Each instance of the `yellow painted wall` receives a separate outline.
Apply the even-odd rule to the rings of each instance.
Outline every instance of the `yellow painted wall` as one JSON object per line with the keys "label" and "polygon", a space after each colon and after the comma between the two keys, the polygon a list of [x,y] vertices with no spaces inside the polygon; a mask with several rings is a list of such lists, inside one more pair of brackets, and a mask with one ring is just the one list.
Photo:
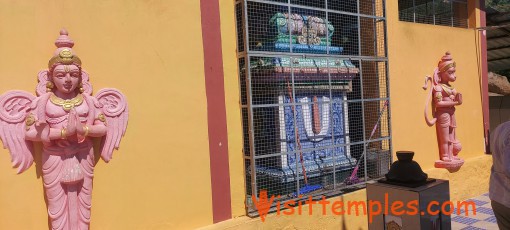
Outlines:
{"label": "yellow painted wall", "polygon": [[[398,1],[386,1],[388,26],[387,30],[391,102],[393,146],[395,150],[415,150],[415,158],[430,177],[450,180],[450,199],[454,201],[462,200],[479,195],[488,191],[488,183],[492,158],[484,154],[481,103],[479,61],[480,53],[474,30],[403,22],[398,21]],[[232,16],[234,12],[229,0],[222,0],[222,28],[225,76],[225,86],[227,99],[227,113],[229,128],[229,146],[232,194],[232,208],[235,218],[216,224],[203,227],[202,230],[233,229],[367,229],[367,216],[336,216],[330,213],[326,215],[316,213],[312,216],[305,215],[279,216],[273,213],[267,216],[265,223],[259,219],[236,215],[244,213],[244,204],[236,203],[244,200],[244,180],[238,176],[243,175],[240,137],[241,133],[238,98],[231,99],[239,94],[238,89],[237,70],[235,66],[227,67],[227,60],[234,60],[235,55],[225,52],[236,48],[226,41],[233,38],[230,34],[235,26]],[[446,169],[434,169],[434,162],[438,156],[437,151],[435,127],[427,127],[423,116],[424,104],[428,91],[422,91],[425,75],[431,75],[442,55],[449,50],[457,63],[458,80],[452,84],[463,94],[464,102],[457,110],[458,135],[463,147],[460,156],[467,161],[457,173],[449,173]],[[336,200],[353,201],[366,200],[365,189],[329,199],[330,203]],[[473,10],[470,16],[474,25],[479,25],[479,10]],[[474,7],[474,0],[469,0],[470,8]],[[303,207],[303,213],[307,212],[307,207]]]}
{"label": "yellow painted wall", "polygon": [[229,150],[229,165],[230,175],[231,197],[232,213],[233,217],[241,216],[246,214],[245,209],[245,196],[246,192],[245,188],[243,150],[242,120],[241,116],[240,103],[239,69],[238,70],[237,52],[235,14],[235,6],[233,0],[220,0],[220,13],[222,41],[222,47],[224,74],[224,81],[227,122]]}
{"label": "yellow painted wall", "polygon": [[[475,30],[398,21],[398,1],[387,1],[388,36],[388,49],[392,122],[393,146],[395,151],[402,150],[415,150],[415,159],[424,169],[433,168],[434,162],[438,157],[438,151],[435,127],[427,127],[424,118],[424,105],[428,91],[422,91],[425,75],[431,75],[438,62],[446,51],[450,51],[457,64],[457,81],[451,84],[463,95],[463,104],[457,107],[456,115],[457,123],[457,136],[463,146],[459,156],[464,159],[479,156],[484,154],[484,142],[479,69],[478,60],[480,56],[479,45],[477,48],[476,34]],[[430,107],[427,115],[431,117]]]}
{"label": "yellow painted wall", "polygon": [[[74,49],[83,61],[83,68],[89,72],[95,92],[104,87],[116,87],[126,95],[130,108],[129,125],[119,151],[115,151],[113,159],[108,165],[101,161],[96,166],[93,196],[91,229],[189,229],[212,223],[212,216],[207,119],[200,12],[200,1],[165,1],[161,0],[131,1],[27,1],[1,0],[0,5],[0,94],[14,88],[34,92],[38,71],[45,68],[55,49],[54,42],[61,28],[66,27],[75,43]],[[8,150],[0,149],[0,229],[44,229],[48,225],[41,178],[37,178],[35,166],[20,176],[11,166]],[[230,68],[235,65],[225,64]]]}
{"label": "yellow painted wall", "polygon": [[[96,167],[93,196],[92,229],[189,229],[212,224],[212,217],[206,101],[203,68],[203,58],[199,1],[73,1],[31,2],[0,0],[0,51],[0,93],[13,89],[34,91],[37,72],[44,68],[54,50],[53,44],[61,27],[66,27],[76,43],[75,48],[91,78],[95,91],[105,87],[118,87],[128,98],[130,109],[130,121],[127,133],[113,159],[108,165],[100,161]],[[415,150],[415,158],[431,176],[451,180],[453,198],[463,199],[486,191],[486,173],[490,166],[490,159],[483,155],[483,137],[476,43],[474,30],[399,22],[397,1],[387,1],[388,38],[393,144],[395,150]],[[236,48],[234,3],[230,0],[220,0],[221,28],[228,132],[232,213],[235,219],[212,226],[216,229],[229,226],[234,229],[261,228],[290,228],[307,225],[311,228],[337,229],[345,225],[348,230],[366,226],[366,217],[338,216],[290,217],[280,218],[271,216],[266,223],[245,217],[245,192],[238,74]],[[421,88],[425,74],[431,74],[438,60],[446,50],[450,50],[457,62],[459,80],[453,84],[464,96],[464,104],[458,108],[457,115],[459,138],[463,145],[461,156],[467,160],[462,170],[455,174],[445,174],[446,170],[432,169],[437,150],[434,128],[426,126],[423,117],[423,110],[426,94]],[[6,150],[0,150],[0,229],[38,229],[48,225],[41,178],[37,178],[35,167],[21,175],[16,175],[10,164],[10,157]],[[364,190],[331,199],[362,200],[365,196]],[[479,175],[473,190],[467,191],[464,180]],[[457,40],[443,40],[453,37]]]}
{"label": "yellow painted wall", "polygon": [[[309,207],[306,205],[302,207],[302,215],[295,215],[287,216],[274,213],[267,216],[264,223],[260,218],[239,217],[216,224],[203,227],[198,230],[230,230],[281,229],[313,229],[322,230],[327,229],[336,230],[340,229],[345,230],[359,230],[368,228],[368,216],[363,214],[361,207],[358,207],[360,215],[356,216],[354,208],[350,208],[352,214],[336,215],[331,211],[333,201],[343,201],[344,205],[350,202],[361,201],[366,201],[366,190],[363,189],[337,197],[327,199],[331,204],[327,206],[327,211],[325,215],[322,214],[322,208],[320,204],[314,204],[312,208],[312,215],[308,215]],[[424,171],[431,177],[441,179],[449,180],[450,186],[450,199],[453,203],[477,196],[488,191],[490,168],[492,164],[492,156],[481,156],[467,159],[464,166],[464,169],[452,175],[443,169],[429,169]],[[348,208],[342,209],[347,212]]]}
{"label": "yellow painted wall", "polygon": [[305,229],[332,229],[356,229],[354,230],[365,229],[368,224],[367,216],[363,215],[363,211],[361,206],[357,207],[359,213],[356,217],[356,206],[350,207],[350,215],[337,215],[333,213],[331,209],[333,203],[338,201],[343,202],[345,207],[341,210],[348,211],[347,205],[351,202],[357,202],[366,200],[366,190],[358,190],[358,191],[329,199],[330,204],[326,208],[326,215],[322,214],[322,205],[318,204],[314,204],[312,208],[312,215],[309,215],[309,205],[302,205],[302,214],[298,216],[298,207],[294,208],[295,215],[277,215],[274,213],[267,216],[263,223],[260,218],[240,217],[201,228],[198,230],[256,230],[265,229],[269,230],[278,229],[288,230]]}

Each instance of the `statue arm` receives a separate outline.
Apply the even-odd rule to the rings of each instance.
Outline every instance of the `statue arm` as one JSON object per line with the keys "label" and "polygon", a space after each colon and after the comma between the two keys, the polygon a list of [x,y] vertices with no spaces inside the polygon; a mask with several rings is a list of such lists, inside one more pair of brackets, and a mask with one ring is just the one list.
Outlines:
{"label": "statue arm", "polygon": [[436,102],[436,107],[450,107],[454,106],[459,105],[459,102],[455,101],[439,101],[441,102]]}
{"label": "statue arm", "polygon": [[61,137],[60,130],[59,130],[52,128],[46,127],[49,125],[45,123],[39,123],[41,124],[36,124],[28,129],[25,134],[26,139],[32,141],[38,141],[51,140],[60,139]]}
{"label": "statue arm", "polygon": [[[84,125],[78,124],[77,129],[77,131],[78,135],[83,136],[87,135],[85,136],[94,137],[101,137],[107,134],[106,120],[103,114],[96,108],[95,107],[93,113],[94,111],[95,116],[94,121],[92,125],[88,125],[87,124],[86,129]],[[76,115],[76,119],[80,119],[77,117]]]}
{"label": "statue arm", "polygon": [[435,87],[434,85],[433,91],[435,102],[435,107],[451,107],[461,104],[457,101],[447,101],[443,100],[442,92],[443,90],[440,85],[436,85]]}
{"label": "statue arm", "polygon": [[[85,134],[86,130],[82,124],[78,122],[79,119],[76,113],[72,112],[68,115],[71,117],[74,116],[74,119],[70,120],[66,129],[67,133],[61,129],[57,128],[52,128],[44,121],[39,121],[33,114],[29,114],[25,120],[26,125],[26,129],[25,136],[27,140],[34,141],[39,141],[48,142],[51,140],[55,140],[62,139],[62,135],[66,135],[66,137],[76,135],[76,133],[83,136]],[[96,137],[100,137],[105,135],[107,129],[103,123],[95,121],[93,125],[88,126],[87,136]]]}
{"label": "statue arm", "polygon": [[[88,131],[87,136],[92,137],[101,137],[105,135],[106,135],[107,129],[107,128],[104,124],[96,122],[92,125],[87,126],[89,130]],[[79,135],[84,135],[86,131],[85,128],[82,127],[80,130],[78,127],[77,131]]]}
{"label": "statue arm", "polygon": [[[62,129],[51,128],[47,127],[49,125],[45,123],[41,123],[39,124],[35,124],[28,129],[25,134],[26,139],[32,141],[37,141],[54,140],[62,139]],[[88,126],[89,130],[87,136],[94,137],[103,137],[106,133],[106,127],[102,124],[93,124],[95,125]],[[78,129],[78,134],[83,135],[85,134],[85,130],[82,126],[82,130]]]}
{"label": "statue arm", "polygon": [[33,141],[41,141],[41,133],[36,130],[34,126],[36,125],[33,126],[28,128],[28,130],[26,130],[25,135],[26,140]]}
{"label": "statue arm", "polygon": [[48,124],[44,122],[42,122],[36,121],[33,125],[29,126],[26,131],[25,134],[26,139],[32,141],[39,141],[48,142],[52,140],[62,139],[62,130],[60,129],[54,128],[50,128]]}
{"label": "statue arm", "polygon": [[97,124],[99,125],[94,125],[90,127],[89,136],[94,137],[101,137],[105,135],[107,130],[106,126],[102,124]]}

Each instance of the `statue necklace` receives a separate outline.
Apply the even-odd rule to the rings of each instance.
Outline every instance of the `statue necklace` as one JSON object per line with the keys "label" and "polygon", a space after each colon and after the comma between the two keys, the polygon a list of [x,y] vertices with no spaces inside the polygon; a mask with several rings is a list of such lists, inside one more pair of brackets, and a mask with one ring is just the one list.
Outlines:
{"label": "statue necklace", "polygon": [[64,111],[68,112],[73,108],[83,103],[83,98],[82,94],[79,94],[75,97],[71,99],[62,99],[58,97],[53,94],[52,93],[49,99],[54,104],[62,107]]}
{"label": "statue necklace", "polygon": [[443,89],[449,96],[452,95],[454,88],[445,84],[441,83],[441,86]]}

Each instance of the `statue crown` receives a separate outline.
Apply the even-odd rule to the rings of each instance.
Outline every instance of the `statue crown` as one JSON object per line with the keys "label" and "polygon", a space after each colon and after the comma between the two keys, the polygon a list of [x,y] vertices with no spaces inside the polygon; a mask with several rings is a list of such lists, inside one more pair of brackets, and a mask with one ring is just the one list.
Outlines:
{"label": "statue crown", "polygon": [[443,72],[451,68],[452,67],[456,67],[456,63],[455,62],[451,56],[451,54],[448,50],[443,57],[441,59],[438,64],[439,72]]}
{"label": "statue crown", "polygon": [[63,29],[60,31],[60,35],[55,42],[56,47],[57,45],[57,49],[55,52],[54,56],[49,60],[48,65],[49,70],[57,64],[63,64],[67,65],[74,64],[80,66],[81,66],[81,62],[80,58],[76,55],[74,53],[72,49],[74,45],[74,41],[69,38],[67,30]]}

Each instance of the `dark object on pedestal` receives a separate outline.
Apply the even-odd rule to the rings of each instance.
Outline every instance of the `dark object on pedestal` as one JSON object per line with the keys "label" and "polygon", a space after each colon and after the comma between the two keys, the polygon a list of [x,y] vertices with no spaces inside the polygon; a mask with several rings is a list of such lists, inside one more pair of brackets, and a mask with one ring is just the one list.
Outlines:
{"label": "dark object on pedestal", "polygon": [[410,151],[397,151],[396,156],[397,154],[398,161],[394,162],[390,167],[389,172],[385,175],[386,179],[379,180],[380,183],[392,184],[395,185],[414,188],[414,187],[418,187],[435,181],[435,179],[427,179],[428,175],[422,171],[421,167],[417,162],[413,161],[414,152]]}

